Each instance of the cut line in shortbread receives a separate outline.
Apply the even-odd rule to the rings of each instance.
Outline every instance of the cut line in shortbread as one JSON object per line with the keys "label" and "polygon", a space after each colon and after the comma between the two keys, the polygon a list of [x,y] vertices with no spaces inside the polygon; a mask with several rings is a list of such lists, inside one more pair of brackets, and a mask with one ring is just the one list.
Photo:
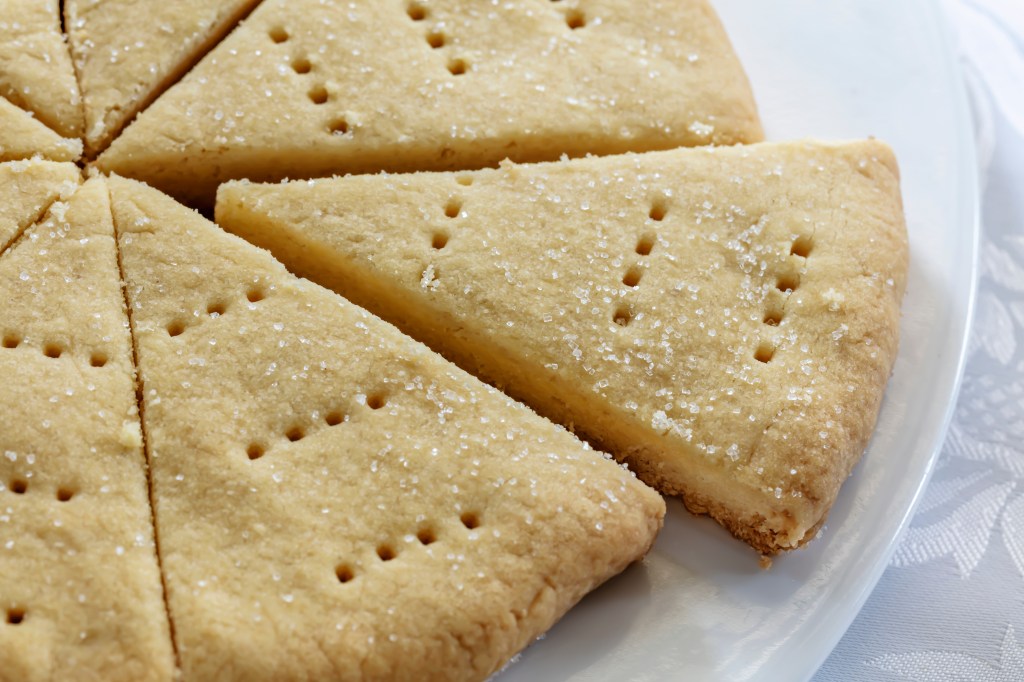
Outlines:
{"label": "cut line in shortbread", "polygon": [[679,0],[669,3],[514,0],[482,4],[476,0],[266,0],[183,79],[146,109],[98,159],[99,168],[144,180],[190,204],[211,206],[218,182],[235,178],[269,180],[376,171],[444,170],[495,165],[503,159],[530,161],[696,145],[758,141],[763,136],[748,82],[718,19],[706,0]]}
{"label": "cut line in shortbread", "polygon": [[62,196],[67,197],[78,187],[81,175],[79,168],[72,163],[48,161],[39,159],[0,162],[0,255],[12,244],[24,230],[38,221],[55,200]]}
{"label": "cut line in shortbread", "polygon": [[76,76],[62,32],[59,4],[58,0],[0,0],[0,95],[23,109],[33,112],[37,119],[65,138],[77,138],[82,135],[83,125],[82,105]]}
{"label": "cut line in shortbread", "polygon": [[30,682],[68,679],[159,682],[172,679],[173,658],[154,542],[135,388],[131,346],[119,276],[107,189],[102,179],[94,179],[51,207],[45,219],[27,230],[13,247],[0,256],[0,377],[0,510],[0,679]]}
{"label": "cut line in shortbread", "polygon": [[260,0],[193,0],[149,3],[145,7],[144,21],[139,18],[140,6],[133,0],[67,0],[63,4],[70,48],[81,88],[84,111],[85,142],[90,157],[102,150],[136,114],[184,74]]}
{"label": "cut line in shortbread", "polygon": [[899,311],[907,265],[907,243],[895,161],[888,146],[872,141],[845,144],[793,143],[657,152],[459,173],[363,176],[263,185],[234,182],[221,187],[215,213],[221,226],[269,249],[294,272],[333,287],[554,420],[567,425],[631,465],[641,478],[666,493],[681,495],[691,511],[707,513],[764,554],[796,547],[812,538],[870,437],[896,351]]}
{"label": "cut line in shortbread", "polygon": [[81,140],[64,138],[35,119],[34,115],[17,107],[4,98],[0,96],[0,162],[40,157],[54,161],[77,161],[83,152]]}
{"label": "cut line in shortbread", "polygon": [[454,366],[365,311],[310,282],[292,276],[268,254],[225,232],[157,191],[128,179],[109,179],[137,355],[161,555],[184,680],[484,679],[549,627],[584,594],[647,552],[661,523],[665,503],[623,467]]}

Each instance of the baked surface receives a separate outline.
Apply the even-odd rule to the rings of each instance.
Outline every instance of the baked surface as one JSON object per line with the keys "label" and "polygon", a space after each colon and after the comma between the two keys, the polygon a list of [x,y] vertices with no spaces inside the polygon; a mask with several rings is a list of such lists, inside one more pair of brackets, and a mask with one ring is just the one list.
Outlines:
{"label": "baked surface", "polygon": [[510,0],[483,4],[472,0],[324,0],[267,0],[188,74],[135,120],[98,159],[100,169],[144,180],[191,205],[212,206],[217,183],[234,178],[269,180],[376,171],[444,170],[495,165],[505,157],[518,161],[554,160],[565,154],[576,156],[669,148],[681,145],[728,144],[761,140],[762,132],[746,77],[718,20],[706,0],[675,0],[671,2]]}
{"label": "baked surface", "polygon": [[644,555],[662,522],[665,502],[624,468],[462,371],[360,308],[288,272],[265,252],[237,239],[160,193],[132,180],[109,180],[136,347],[162,562],[183,674],[187,680],[432,679],[484,679],[549,627],[586,592]]}
{"label": "baked surface", "polygon": [[0,0],[0,95],[23,109],[33,112],[39,120],[65,138],[82,137],[83,123],[79,86],[62,33],[58,0]]}
{"label": "baked surface", "polygon": [[51,207],[46,219],[29,229],[13,247],[0,256],[0,299],[5,303],[0,321],[0,411],[0,441],[4,453],[0,458],[0,680],[15,682],[66,680],[171,680],[173,668],[172,649],[155,552],[129,335],[119,277],[107,190],[102,179],[94,179]]}
{"label": "baked surface", "polygon": [[[82,92],[85,142],[90,157],[105,148],[129,121],[167,87],[175,82],[233,26],[259,0],[176,0],[172,2],[149,2],[142,5],[136,0],[66,0],[63,5],[69,45]],[[139,12],[145,12],[145,21],[139,21]]]}
{"label": "baked surface", "polygon": [[77,139],[64,138],[38,121],[29,113],[12,104],[4,98],[0,96],[0,162],[25,159],[37,156],[55,161],[76,161],[82,156],[82,142]]}
{"label": "baked surface", "polygon": [[812,538],[870,437],[896,351],[899,315],[908,257],[896,164],[890,149],[877,141],[842,144],[806,142],[657,152],[459,173],[359,176],[269,185],[230,182],[219,189],[217,223],[276,254],[292,271],[333,287],[559,423],[563,423],[631,465],[641,478],[666,493],[682,495],[690,510],[709,514],[764,554],[797,547]]}
{"label": "baked surface", "polygon": [[37,222],[56,199],[62,196],[67,197],[78,187],[81,175],[79,168],[73,164],[34,159],[0,162],[0,255],[27,228]]}

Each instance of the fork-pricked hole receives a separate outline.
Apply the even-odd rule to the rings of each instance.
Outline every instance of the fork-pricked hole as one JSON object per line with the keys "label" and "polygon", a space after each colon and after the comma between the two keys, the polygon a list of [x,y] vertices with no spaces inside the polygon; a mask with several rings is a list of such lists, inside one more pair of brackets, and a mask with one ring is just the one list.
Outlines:
{"label": "fork-pricked hole", "polygon": [[805,258],[808,258],[813,248],[813,241],[810,235],[801,235],[794,240],[791,247],[790,254]]}
{"label": "fork-pricked hole", "polygon": [[640,282],[643,274],[642,268],[636,266],[631,266],[626,272],[623,277],[622,282],[626,287],[637,288]]}
{"label": "fork-pricked hole", "polygon": [[61,357],[64,351],[63,345],[55,342],[49,342],[44,345],[43,352],[45,356],[52,359],[56,359]]}
{"label": "fork-pricked hole", "polygon": [[449,199],[445,206],[445,213],[446,217],[454,219],[460,215],[463,205],[461,200],[453,197],[454,198]]}
{"label": "fork-pricked hole", "polygon": [[19,335],[11,333],[3,335],[2,344],[3,348],[10,349],[16,348],[22,343],[22,339]]}
{"label": "fork-pricked hole", "polygon": [[407,16],[414,21],[424,21],[427,17],[427,11],[425,7],[418,2],[410,2],[407,7]]}
{"label": "fork-pricked hole", "polygon": [[268,31],[268,35],[275,44],[285,43],[290,37],[288,32],[283,26],[275,26]]}
{"label": "fork-pricked hole", "polygon": [[348,564],[339,564],[335,569],[335,575],[339,583],[348,583],[355,579],[355,572]]}
{"label": "fork-pricked hole", "polygon": [[651,254],[655,243],[655,239],[653,235],[646,234],[639,237],[635,247],[635,251],[638,255],[647,256]]}
{"label": "fork-pricked hole", "polygon": [[285,434],[286,438],[291,442],[296,442],[303,439],[305,436],[305,430],[300,426],[296,425],[288,429]]}
{"label": "fork-pricked hole", "polygon": [[342,411],[334,410],[327,413],[324,418],[325,422],[328,426],[335,426],[344,422],[345,418],[345,414]]}
{"label": "fork-pricked hole", "polygon": [[758,345],[754,353],[754,358],[759,362],[767,364],[773,359],[776,350],[774,345],[766,341],[762,341]]}
{"label": "fork-pricked hole", "polygon": [[105,366],[109,360],[107,354],[102,352],[97,351],[90,354],[89,365],[96,368],[100,368]]}
{"label": "fork-pricked hole", "polygon": [[385,393],[378,391],[368,395],[366,399],[366,405],[373,410],[378,410],[384,407],[387,403],[387,397]]}
{"label": "fork-pricked hole", "polygon": [[419,529],[416,535],[417,540],[423,545],[426,546],[432,544],[437,541],[437,535],[433,528],[429,527]]}
{"label": "fork-pricked hole", "polygon": [[265,446],[259,443],[252,443],[246,447],[246,454],[249,459],[254,461],[261,458],[266,454],[266,450]]}
{"label": "fork-pricked hole", "polygon": [[613,314],[612,319],[613,323],[619,326],[624,327],[628,326],[631,322],[633,318],[633,313],[630,307],[626,305],[623,305],[616,308]]}
{"label": "fork-pricked hole", "polygon": [[432,248],[439,250],[443,249],[447,246],[449,238],[447,233],[440,231],[433,232],[431,244]]}
{"label": "fork-pricked hole", "polygon": [[776,283],[776,288],[783,293],[789,293],[796,290],[799,286],[800,281],[798,275],[791,273],[786,273],[778,276]]}
{"label": "fork-pricked hole", "polygon": [[447,69],[454,76],[463,75],[467,72],[468,66],[467,62],[461,58],[454,58],[448,62]]}
{"label": "fork-pricked hole", "polygon": [[379,559],[385,562],[393,560],[397,557],[397,553],[392,545],[387,542],[377,546],[376,552]]}
{"label": "fork-pricked hole", "polygon": [[472,530],[477,528],[482,524],[478,512],[468,511],[461,514],[460,519],[465,528]]}
{"label": "fork-pricked hole", "polygon": [[329,94],[326,88],[322,85],[319,84],[314,86],[308,91],[307,96],[312,103],[316,105],[323,105],[329,100]]}

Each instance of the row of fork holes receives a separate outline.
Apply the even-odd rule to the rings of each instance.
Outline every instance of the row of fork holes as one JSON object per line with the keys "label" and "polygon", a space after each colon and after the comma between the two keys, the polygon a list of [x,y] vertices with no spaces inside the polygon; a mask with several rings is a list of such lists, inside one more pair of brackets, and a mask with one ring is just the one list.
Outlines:
{"label": "row of fork holes", "polygon": [[[8,482],[8,487],[11,492],[18,495],[23,495],[27,493],[29,489],[29,483],[27,479],[21,478],[13,478]],[[55,496],[58,501],[63,502],[68,502],[75,496],[75,490],[66,486],[60,486],[56,491]]]}
{"label": "row of fork holes", "polygon": [[[45,343],[42,349],[44,356],[53,359],[57,359],[64,355],[66,349],[62,344],[54,342]],[[22,338],[15,334],[6,334],[2,340],[2,347],[6,349],[14,349],[20,346],[22,342]],[[93,367],[102,367],[106,365],[108,361],[108,356],[104,353],[98,351],[90,353],[90,365]]]}
{"label": "row of fork holes", "polygon": [[[228,304],[222,301],[216,301],[208,304],[206,311],[211,317],[216,316],[222,316],[227,312]],[[266,295],[262,288],[254,286],[249,288],[246,293],[246,298],[249,302],[254,304],[263,300]],[[180,320],[175,320],[167,325],[166,329],[169,336],[176,337],[184,333],[186,326],[184,322]]]}
{"label": "row of fork holes", "polygon": [[[463,204],[462,200],[457,197],[451,197],[444,206],[444,215],[451,220],[457,218],[461,215]],[[449,240],[449,233],[444,230],[435,230],[431,238],[431,247],[438,250],[444,249],[447,245]],[[474,179],[469,175],[460,175],[456,177],[456,181],[459,185],[466,186],[472,185]]]}
{"label": "row of fork holes", "polygon": [[[652,234],[644,233],[638,239],[633,251],[639,256],[644,257],[651,255],[656,240]],[[625,327],[633,320],[633,309],[624,302],[615,309],[612,320],[615,324]],[[622,279],[622,284],[630,288],[637,288],[642,278],[643,270],[638,263],[628,268]],[[664,220],[668,212],[667,204],[661,199],[656,199],[651,206],[648,216],[653,222],[660,222]]]}
{"label": "row of fork holes", "polygon": [[[319,83],[312,86],[306,94],[314,105],[326,104],[330,98],[329,93],[324,85]],[[294,72],[301,75],[309,74],[313,68],[313,64],[306,55],[298,55],[292,59],[291,66]],[[327,131],[332,134],[343,135],[349,133],[349,125],[347,119],[343,116],[332,119],[327,126]],[[290,36],[287,30],[280,26],[274,26],[267,32],[273,43],[280,44],[287,42]]]}
{"label": "row of fork holes", "polygon": [[[426,35],[426,41],[432,49],[439,49],[444,47],[449,42],[446,34],[442,31],[436,29],[429,31]],[[412,2],[407,7],[407,13],[410,19],[416,22],[424,21],[428,16],[428,9],[418,2]],[[448,71],[455,76],[463,75],[467,72],[468,64],[464,58],[454,57],[447,62]]]}
{"label": "row of fork holes", "polygon": [[[386,542],[378,545],[375,552],[382,562],[388,562],[398,558],[398,552],[395,544]],[[420,544],[424,546],[430,545],[439,540],[437,533],[433,527],[428,525],[420,528],[417,532],[416,537]],[[347,563],[342,563],[335,567],[335,575],[340,583],[347,583],[355,579],[356,574],[353,568]],[[478,513],[469,511],[460,514],[460,520],[465,529],[472,530],[478,528],[481,524],[481,519]]]}
{"label": "row of fork holes", "polygon": [[[299,424],[294,424],[283,434],[288,441],[293,443],[303,439],[308,435],[308,428]],[[387,396],[381,391],[367,395],[366,404],[371,410],[379,410],[387,404]],[[246,449],[246,454],[250,460],[256,460],[264,456],[268,449],[263,443],[253,442]],[[346,416],[341,410],[332,410],[325,415],[323,421],[328,427],[340,425],[345,421]]]}
{"label": "row of fork holes", "polygon": [[[790,254],[804,259],[809,257],[813,246],[812,237],[805,235],[800,235],[791,243]],[[799,276],[794,273],[784,273],[776,279],[776,288],[785,295],[790,294],[798,288],[800,283]],[[754,357],[758,362],[767,363],[773,359],[775,352],[775,348],[773,344],[767,341],[761,341],[755,350]],[[783,309],[771,305],[766,312],[763,319],[764,324],[773,327],[780,325],[783,318]]]}

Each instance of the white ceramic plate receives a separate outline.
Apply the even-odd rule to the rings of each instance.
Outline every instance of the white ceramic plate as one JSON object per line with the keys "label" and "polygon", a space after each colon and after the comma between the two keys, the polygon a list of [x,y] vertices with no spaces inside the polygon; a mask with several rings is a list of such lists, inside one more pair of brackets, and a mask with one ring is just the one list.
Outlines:
{"label": "white ceramic plate", "polygon": [[977,185],[971,125],[958,68],[937,3],[926,0],[843,0],[713,0],[750,75],[769,139],[878,137],[892,144],[900,161],[912,263],[904,309],[900,352],[871,446],[840,494],[822,537],[803,550],[778,558],[770,571],[759,569],[756,555],[709,521],[688,515],[678,502],[671,502],[665,528],[650,556],[592,594],[500,677],[501,682],[552,680],[800,680],[810,678],[846,630],[880,576],[928,478],[945,433],[958,385],[974,289],[977,236]]}

